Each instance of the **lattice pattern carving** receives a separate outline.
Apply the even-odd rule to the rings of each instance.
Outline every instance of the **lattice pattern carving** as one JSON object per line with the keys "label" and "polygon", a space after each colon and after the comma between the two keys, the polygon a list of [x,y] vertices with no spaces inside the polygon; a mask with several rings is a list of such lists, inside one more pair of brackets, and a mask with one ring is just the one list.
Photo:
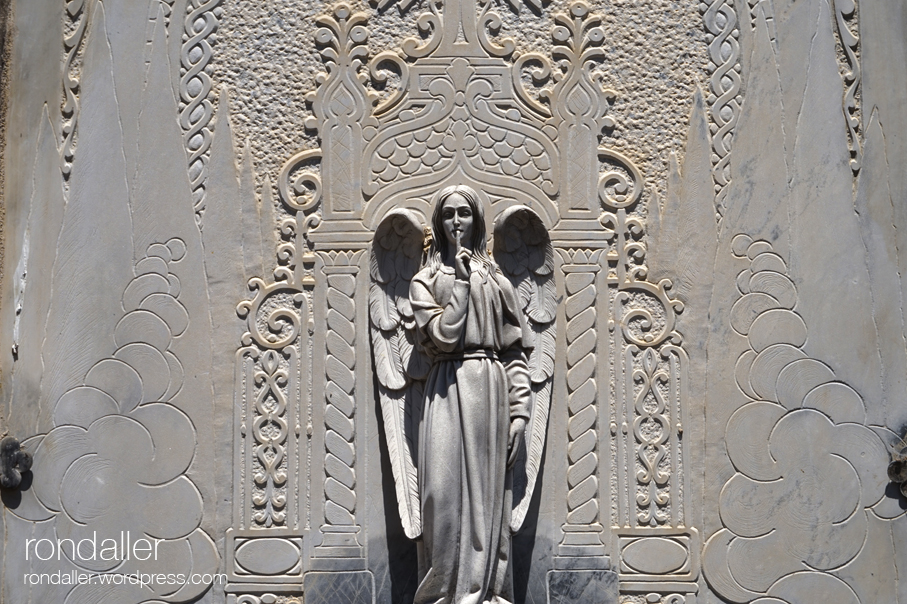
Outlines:
{"label": "lattice pattern carving", "polygon": [[288,384],[288,371],[280,367],[280,360],[277,351],[267,350],[262,357],[260,367],[254,374],[255,385],[260,389],[255,397],[252,426],[256,463],[253,467],[253,480],[258,489],[251,498],[255,508],[252,517],[256,524],[267,527],[285,524],[287,496],[286,488],[287,478],[286,442],[288,434],[287,412],[287,399],[283,390]]}
{"label": "lattice pattern carving", "polygon": [[704,9],[704,19],[709,45],[710,68],[712,72],[709,81],[710,94],[708,98],[711,119],[712,143],[714,155],[713,178],[715,182],[717,211],[723,215],[725,204],[726,188],[730,181],[730,157],[733,134],[740,112],[742,101],[740,95],[742,80],[741,75],[738,18],[733,0],[710,0],[699,5]]}
{"label": "lattice pattern carving", "polygon": [[185,37],[181,50],[181,63],[179,89],[181,109],[179,122],[184,132],[188,156],[189,175],[193,193],[193,203],[198,214],[204,207],[207,166],[212,137],[210,126],[214,111],[211,101],[212,83],[208,70],[213,54],[211,46],[211,36],[217,30],[221,0],[189,0],[185,21]]}
{"label": "lattice pattern carving", "polygon": [[633,380],[641,386],[635,397],[634,405],[635,415],[632,428],[637,444],[638,469],[636,475],[638,484],[636,500],[638,505],[637,518],[641,524],[657,525],[665,523],[669,517],[666,508],[671,498],[664,488],[670,480],[672,473],[666,445],[672,428],[668,418],[669,408],[661,388],[669,382],[669,374],[659,369],[657,355],[651,348],[642,353],[642,367],[633,370]]}

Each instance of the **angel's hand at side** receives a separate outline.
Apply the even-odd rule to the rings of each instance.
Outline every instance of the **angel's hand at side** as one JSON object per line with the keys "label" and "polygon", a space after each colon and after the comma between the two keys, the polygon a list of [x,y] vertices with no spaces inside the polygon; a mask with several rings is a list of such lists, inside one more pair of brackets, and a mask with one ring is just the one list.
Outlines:
{"label": "angel's hand at side", "polygon": [[517,455],[522,444],[524,437],[525,429],[527,420],[522,417],[515,417],[510,424],[508,455],[508,467],[512,467],[516,461]]}

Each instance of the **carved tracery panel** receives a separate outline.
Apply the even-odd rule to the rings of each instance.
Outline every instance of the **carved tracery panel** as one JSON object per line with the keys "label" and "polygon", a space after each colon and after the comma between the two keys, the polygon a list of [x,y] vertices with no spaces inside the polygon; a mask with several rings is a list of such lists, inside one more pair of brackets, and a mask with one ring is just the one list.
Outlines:
{"label": "carved tracery panel", "polygon": [[[314,300],[324,301],[324,312],[312,314],[317,353],[313,371],[313,454],[324,488],[310,491],[323,520],[312,519],[311,547],[320,587],[336,578],[349,588],[365,570],[362,519],[356,509],[363,497],[361,448],[363,388],[372,381],[368,359],[356,347],[359,315],[355,301],[367,291],[368,272],[359,268],[375,231],[390,211],[406,207],[426,222],[431,196],[442,186],[463,183],[480,190],[490,223],[507,208],[521,204],[533,208],[549,230],[561,266],[554,276],[565,295],[557,329],[566,335],[566,363],[555,363],[553,392],[565,387],[566,405],[553,404],[554,421],[566,423],[565,442],[547,442],[548,447],[568,448],[564,463],[562,538],[554,559],[557,572],[617,570],[631,589],[666,590],[696,592],[698,538],[685,517],[690,491],[684,484],[685,451],[683,441],[686,356],[674,322],[684,306],[670,296],[670,281],[649,281],[645,259],[644,177],[631,159],[607,147],[607,131],[615,125],[606,114],[617,96],[593,73],[596,63],[606,59],[601,18],[580,0],[554,15],[551,53],[517,53],[513,41],[496,35],[502,23],[491,3],[429,4],[418,22],[424,36],[406,39],[399,52],[368,53],[368,15],[341,3],[318,20],[316,36],[326,67],[309,99],[313,115],[306,125],[319,133],[320,149],[299,152],[285,162],[277,187],[285,204],[295,214],[302,257],[317,255]],[[667,573],[638,562],[663,547],[681,547],[686,561]],[[453,14],[470,15],[459,30]],[[552,576],[551,589],[560,589],[559,576]]]}

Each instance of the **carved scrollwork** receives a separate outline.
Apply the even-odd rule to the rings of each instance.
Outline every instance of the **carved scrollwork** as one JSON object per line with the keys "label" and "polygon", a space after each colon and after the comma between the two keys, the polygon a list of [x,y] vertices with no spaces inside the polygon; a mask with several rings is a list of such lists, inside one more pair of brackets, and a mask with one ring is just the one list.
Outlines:
{"label": "carved scrollwork", "polygon": [[[624,305],[618,321],[622,333],[628,342],[640,347],[649,347],[656,346],[669,339],[678,345],[681,341],[681,335],[675,331],[676,313],[682,311],[683,305],[679,300],[669,298],[667,290],[671,285],[671,281],[663,278],[657,285],[646,281],[631,281],[621,287],[616,300]],[[646,302],[652,302],[655,306],[650,306]],[[635,296],[631,294],[643,294]]]}
{"label": "carved scrollwork", "polygon": [[837,28],[848,66],[844,74],[845,92],[843,103],[843,112],[848,125],[852,158],[850,163],[853,171],[860,170],[862,163],[862,150],[859,136],[860,118],[858,113],[857,96],[861,83],[862,77],[860,59],[858,55],[859,39],[853,28],[848,24],[854,19],[856,12],[856,4],[854,0],[835,0],[834,5]]}
{"label": "carved scrollwork", "polygon": [[658,346],[669,338],[678,345],[682,338],[675,330],[676,314],[683,311],[683,303],[668,295],[673,283],[667,278],[653,283],[647,279],[648,271],[645,262],[645,247],[640,240],[644,233],[644,225],[640,218],[629,214],[637,205],[643,192],[643,178],[639,170],[629,158],[610,149],[598,148],[599,157],[609,166],[599,179],[599,196],[605,208],[599,219],[614,242],[614,249],[607,257],[614,270],[609,272],[609,282],[618,286],[617,323],[627,342],[641,348]]}
{"label": "carved scrollwork", "polygon": [[[252,502],[255,508],[251,518],[260,526],[267,527],[286,524],[287,491],[286,443],[289,432],[286,415],[287,399],[284,390],[288,383],[288,371],[280,367],[280,357],[276,350],[267,350],[261,357],[260,368],[254,372],[254,385],[260,389],[255,396],[252,427],[255,457],[258,463],[253,473],[253,479],[257,490],[252,496]],[[295,351],[291,346],[287,351],[291,356]]]}
{"label": "carved scrollwork", "polygon": [[369,73],[372,83],[384,87],[389,79],[386,73],[388,71],[387,66],[391,66],[399,74],[399,84],[395,90],[383,99],[376,93],[369,93],[372,100],[376,105],[372,113],[376,116],[381,115],[396,106],[404,97],[406,90],[405,85],[409,78],[409,65],[394,51],[382,51],[374,56],[368,63]]}
{"label": "carved scrollwork", "polygon": [[[636,498],[638,507],[637,516],[640,523],[654,526],[665,522],[670,518],[665,508],[670,502],[670,496],[665,488],[672,475],[666,446],[672,429],[667,415],[668,405],[660,387],[669,383],[670,378],[667,372],[659,368],[658,354],[650,348],[642,352],[642,367],[634,370],[632,380],[640,385],[634,404],[636,415],[633,421],[633,432],[637,442],[637,456],[641,467],[635,475],[639,486]],[[631,355],[639,351],[630,346],[627,353]]]}
{"label": "carved scrollwork", "polygon": [[489,32],[497,34],[500,30],[503,22],[497,12],[491,10],[493,4],[492,0],[480,0],[481,8],[478,24],[478,39],[483,48],[489,55],[497,57],[506,57],[512,55],[516,47],[515,42],[512,38],[503,38],[497,43],[488,36]]}
{"label": "carved scrollwork", "polygon": [[299,336],[301,325],[299,308],[305,301],[303,290],[296,280],[294,273],[289,267],[281,266],[274,271],[276,282],[268,284],[258,277],[250,279],[248,288],[255,293],[254,299],[241,301],[237,307],[237,315],[247,320],[248,331],[242,335],[242,344],[247,347],[254,342],[262,348],[272,350],[281,349],[293,343]]}
{"label": "carved scrollwork", "polygon": [[280,223],[280,230],[281,236],[289,240],[278,245],[277,251],[278,263],[289,267],[295,267],[297,263],[295,240],[297,224],[295,218],[285,218]]}
{"label": "carved scrollwork", "polygon": [[76,62],[87,30],[88,16],[85,9],[85,0],[66,0],[67,29],[64,33],[64,58],[63,79],[64,101],[62,106],[63,124],[62,129],[63,141],[61,155],[63,160],[62,167],[63,176],[68,178],[71,173],[75,149],[75,131],[77,126],[80,110],[80,106],[78,94],[80,81],[79,72]]}
{"label": "carved scrollwork", "polygon": [[442,37],[442,0],[429,0],[428,5],[429,11],[421,14],[418,18],[416,23],[422,37],[407,37],[402,44],[402,49],[407,56],[414,59],[428,56],[440,45]]}
{"label": "carved scrollwork", "polygon": [[305,150],[297,153],[287,160],[282,167],[278,180],[278,187],[282,201],[291,209],[300,212],[309,212],[316,208],[322,199],[322,184],[320,176],[308,167],[315,162],[320,160],[322,155],[320,150]]}
{"label": "carved scrollwork", "polygon": [[602,173],[599,179],[599,194],[601,202],[613,208],[629,208],[638,202],[642,194],[644,180],[641,173],[632,161],[625,156],[614,150],[605,148],[598,148],[599,159],[614,167]]}
{"label": "carved scrollwork", "polygon": [[533,84],[544,85],[552,75],[552,64],[548,57],[540,53],[532,52],[520,55],[514,62],[512,71],[513,87],[520,100],[543,117],[551,117],[551,112],[549,106],[551,101],[549,88],[541,88],[536,94],[532,94],[526,87],[527,82],[523,80],[523,74],[527,72]]}

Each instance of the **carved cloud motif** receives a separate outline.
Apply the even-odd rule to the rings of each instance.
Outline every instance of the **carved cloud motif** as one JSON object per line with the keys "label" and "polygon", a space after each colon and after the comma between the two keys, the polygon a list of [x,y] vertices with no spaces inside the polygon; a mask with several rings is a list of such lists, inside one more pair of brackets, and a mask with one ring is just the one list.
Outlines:
{"label": "carved cloud motif", "polygon": [[[115,330],[116,353],[91,367],[81,384],[67,391],[57,402],[53,415],[54,428],[39,440],[35,454],[34,474],[43,478],[34,483],[33,500],[19,510],[31,520],[52,519],[57,539],[71,539],[79,546],[75,557],[68,543],[60,550],[79,568],[92,572],[212,573],[217,569],[218,555],[212,541],[200,527],[203,513],[201,494],[186,473],[195,455],[196,431],[189,417],[170,402],[183,386],[183,366],[171,350],[171,343],[187,329],[190,315],[179,300],[180,281],[171,270],[186,254],[186,244],[178,238],[163,244],[152,244],[135,268],[135,275],[121,298],[125,313]],[[192,600],[208,587],[204,585],[123,585],[105,585],[105,598],[115,589],[117,603],[140,602],[153,598],[177,603]],[[123,561],[122,550],[101,556],[104,539],[113,539],[122,549],[122,536],[128,532],[132,542],[142,538],[160,539],[156,559]],[[67,602],[96,602],[98,585],[78,585],[67,597]]]}
{"label": "carved cloud motif", "polygon": [[750,347],[738,359],[736,377],[739,388],[750,400],[730,418],[726,432],[727,452],[737,471],[722,489],[719,504],[723,528],[713,535],[706,546],[704,561],[707,579],[717,592],[734,602],[802,602],[859,603],[858,590],[834,573],[858,557],[866,541],[871,509],[882,501],[887,481],[885,474],[888,453],[880,437],[866,425],[865,405],[857,392],[837,379],[831,368],[802,351],[807,339],[807,326],[794,310],[798,295],[782,258],[774,253],[770,244],[740,235],[734,240],[734,253],[750,258],[751,266],[740,273],[737,282],[742,295],[731,311],[731,327],[747,339]]}

